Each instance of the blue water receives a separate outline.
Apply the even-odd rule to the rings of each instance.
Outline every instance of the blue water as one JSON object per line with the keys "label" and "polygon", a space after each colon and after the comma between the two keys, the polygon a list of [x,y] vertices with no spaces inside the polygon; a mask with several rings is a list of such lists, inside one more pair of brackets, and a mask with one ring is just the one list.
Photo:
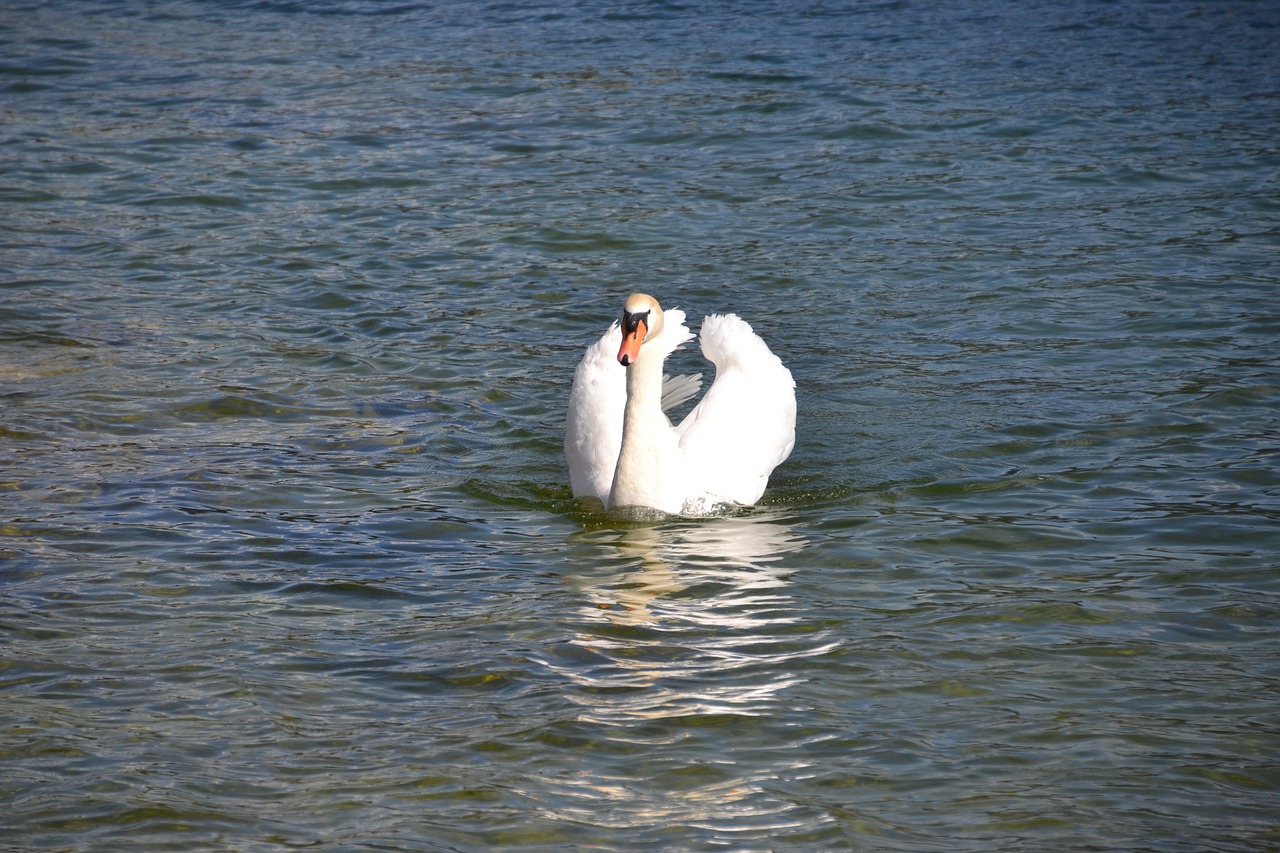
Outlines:
{"label": "blue water", "polygon": [[[6,850],[819,851],[1257,851],[1280,847],[1280,6],[1270,2],[504,3],[69,1],[0,3],[0,847]],[[759,506],[725,518],[636,524],[578,507],[560,451],[571,371],[634,289],[700,317],[733,310],[752,323],[797,378],[798,442]],[[705,369],[691,348],[672,369]]]}

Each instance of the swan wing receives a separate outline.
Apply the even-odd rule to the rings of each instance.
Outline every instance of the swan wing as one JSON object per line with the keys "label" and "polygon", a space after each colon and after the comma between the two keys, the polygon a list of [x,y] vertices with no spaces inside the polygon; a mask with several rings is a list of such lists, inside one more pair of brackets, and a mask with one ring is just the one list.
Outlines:
{"label": "swan wing", "polygon": [[[607,505],[621,447],[623,422],[626,405],[626,370],[618,363],[617,355],[623,339],[619,324],[615,321],[600,339],[588,347],[575,372],[568,408],[564,448],[570,474],[571,487],[575,497],[594,497]],[[694,336],[685,325],[685,313],[678,309],[668,309],[664,315],[664,330],[661,338],[648,344],[659,348],[664,358]],[[700,388],[701,376],[681,376],[664,382],[663,401],[664,409],[690,398]]]}
{"label": "swan wing", "polygon": [[617,355],[622,339],[619,323],[615,321],[606,333],[587,349],[576,369],[569,400],[564,447],[570,474],[571,487],[575,497],[593,497],[607,503],[620,446],[626,397],[625,371],[617,361]]}
{"label": "swan wing", "polygon": [[702,399],[676,429],[687,478],[687,500],[706,505],[722,501],[750,505],[762,496],[772,470],[788,457],[794,445],[796,408],[794,382],[790,372],[746,322],[732,314],[707,316],[699,333],[702,352],[716,367],[715,380]]}
{"label": "swan wing", "polygon": [[665,413],[696,396],[702,385],[702,374],[688,374],[673,377],[664,375],[662,388],[661,407]]}

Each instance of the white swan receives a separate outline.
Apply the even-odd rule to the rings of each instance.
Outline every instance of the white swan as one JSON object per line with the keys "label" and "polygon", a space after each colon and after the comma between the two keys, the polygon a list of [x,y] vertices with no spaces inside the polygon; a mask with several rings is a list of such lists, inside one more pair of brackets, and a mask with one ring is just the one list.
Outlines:
{"label": "white swan", "polygon": [[662,370],[665,357],[693,336],[684,323],[685,313],[675,308],[664,312],[652,296],[634,293],[625,302],[620,323],[616,321],[599,341],[588,348],[576,371],[569,402],[565,446],[574,496],[595,498],[608,507],[644,507],[672,514],[706,514],[725,504],[751,505],[761,498],[772,470],[789,456],[794,444],[796,404],[791,373],[746,322],[732,314],[707,316],[701,328],[701,352],[716,365],[716,378],[699,404],[675,427],[663,411],[693,396],[701,385],[701,375],[664,380]]}

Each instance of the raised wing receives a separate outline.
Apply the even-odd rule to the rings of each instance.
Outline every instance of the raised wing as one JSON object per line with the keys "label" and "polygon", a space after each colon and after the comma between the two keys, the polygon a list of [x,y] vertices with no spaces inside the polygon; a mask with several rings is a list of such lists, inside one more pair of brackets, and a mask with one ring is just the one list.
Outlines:
{"label": "raised wing", "polygon": [[619,324],[615,321],[606,333],[594,344],[588,347],[575,372],[568,408],[564,449],[570,472],[571,487],[575,497],[596,497],[602,502],[607,502],[621,444],[623,418],[626,400],[625,369],[617,362],[617,353],[622,340]]}
{"label": "raised wing", "polygon": [[794,445],[796,408],[793,377],[746,321],[730,314],[709,316],[700,330],[701,352],[716,365],[716,378],[704,397],[677,428],[679,444],[688,475],[690,498],[752,505],[762,496],[772,470],[788,457]]}

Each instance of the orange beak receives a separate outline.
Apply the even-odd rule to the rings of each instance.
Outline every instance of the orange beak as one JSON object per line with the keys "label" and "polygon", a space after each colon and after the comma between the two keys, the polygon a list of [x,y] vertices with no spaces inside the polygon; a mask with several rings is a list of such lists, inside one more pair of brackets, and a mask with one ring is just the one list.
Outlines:
{"label": "orange beak", "polygon": [[634,330],[628,331],[624,324],[622,343],[618,355],[618,360],[623,366],[627,366],[636,361],[638,357],[641,345],[647,334],[647,325],[644,320],[638,318]]}

